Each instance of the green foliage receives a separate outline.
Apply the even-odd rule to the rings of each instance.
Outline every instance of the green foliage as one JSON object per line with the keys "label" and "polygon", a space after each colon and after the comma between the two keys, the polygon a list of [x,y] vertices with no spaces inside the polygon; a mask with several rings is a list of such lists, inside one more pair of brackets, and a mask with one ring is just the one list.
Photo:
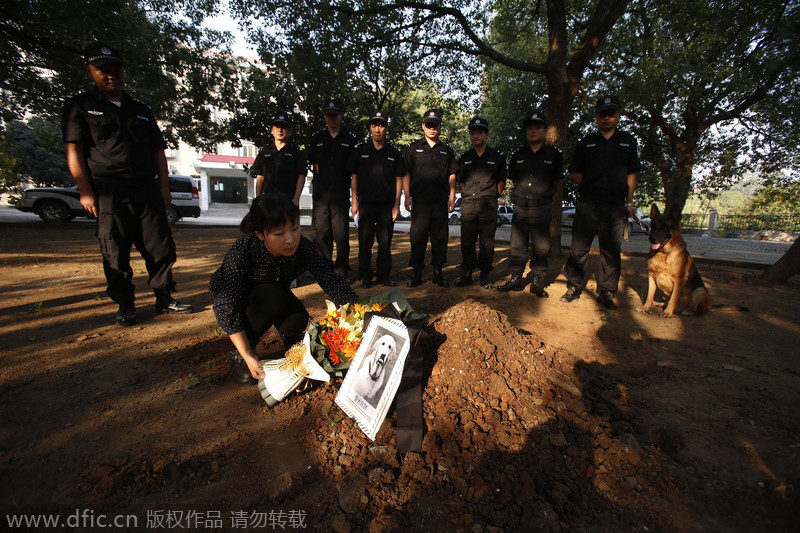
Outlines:
{"label": "green foliage", "polygon": [[747,213],[755,215],[796,216],[800,210],[800,182],[795,181],[791,182],[787,182],[783,180],[773,178],[767,180],[762,188],[757,190],[746,209]]}
{"label": "green foliage", "polygon": [[4,0],[0,5],[0,111],[4,122],[22,118],[27,113],[58,118],[66,95],[84,90],[92,85],[83,69],[82,49],[97,39],[119,50],[128,67],[128,90],[135,97],[151,105],[157,118],[167,122],[165,133],[173,143],[179,137],[196,146],[209,147],[223,138],[222,125],[211,117],[211,108],[228,109],[235,101],[237,78],[226,57],[206,53],[214,47],[225,48],[229,35],[201,29],[199,22],[205,14],[216,11],[217,0],[94,0],[90,2],[69,0]]}
{"label": "green foliage", "polygon": [[47,118],[33,117],[28,122],[14,121],[8,122],[0,138],[0,186],[4,192],[13,191],[20,182],[29,181],[38,186],[72,186],[72,179],[68,171],[62,143],[60,127]]}
{"label": "green foliage", "polygon": [[[538,107],[546,111],[548,95],[546,80],[541,74],[516,69],[483,57],[482,98],[480,113],[490,122],[490,144],[509,154],[527,143],[525,132],[522,126],[525,116]],[[499,0],[494,3],[495,14],[489,24],[489,38],[502,53],[526,61],[544,63],[547,59],[547,20],[543,4],[512,0]]]}
{"label": "green foliage", "polygon": [[213,384],[220,381],[222,377],[218,372],[213,371],[209,372],[205,372],[198,374],[194,372],[189,373],[185,387],[185,389],[190,390],[198,388],[204,385]]}
{"label": "green foliage", "polygon": [[[642,155],[657,170],[663,184],[667,203],[683,203],[695,186],[712,195],[728,188],[747,172],[760,168],[768,172],[778,169],[800,170],[796,147],[800,130],[800,101],[795,90],[800,62],[800,49],[797,29],[800,24],[800,9],[796,3],[787,3],[782,0],[735,0],[730,2],[637,0],[633,2],[625,24],[617,27],[603,50],[592,78],[619,93],[627,103],[625,114],[634,120],[639,137],[643,140]],[[704,169],[698,177],[693,174],[695,167]]]}
{"label": "green foliage", "polygon": [[204,385],[213,384],[222,380],[223,376],[218,372],[214,370],[214,361],[206,361],[204,365],[204,370],[197,372],[190,372],[187,379],[187,384],[184,388],[188,390],[198,388]]}
{"label": "green foliage", "polygon": [[256,44],[264,66],[250,71],[244,84],[241,106],[230,122],[229,139],[236,144],[239,138],[249,138],[261,147],[271,141],[269,134],[271,118],[278,110],[292,112],[294,121],[293,137],[301,147],[307,145],[311,135],[325,126],[320,110],[328,98],[338,98],[345,106],[343,125],[361,139],[368,138],[368,116],[375,108],[385,111],[390,117],[389,141],[400,146],[421,135],[421,116],[428,108],[440,108],[444,114],[443,140],[457,144],[465,115],[463,109],[454,99],[441,97],[442,90],[424,68],[427,63],[419,60],[416,47],[405,42],[390,27],[405,19],[396,13],[382,13],[368,19],[350,16],[324,3],[305,2],[293,3],[240,1],[231,6],[239,16],[260,19],[258,24],[248,25],[250,39]]}

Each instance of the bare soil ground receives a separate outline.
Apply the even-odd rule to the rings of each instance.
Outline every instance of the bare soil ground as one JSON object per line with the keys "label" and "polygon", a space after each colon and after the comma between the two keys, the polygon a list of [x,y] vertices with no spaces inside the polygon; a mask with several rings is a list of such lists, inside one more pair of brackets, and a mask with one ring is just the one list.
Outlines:
{"label": "bare soil ground", "polygon": [[[269,410],[255,387],[237,387],[226,378],[229,342],[216,326],[206,284],[237,235],[236,228],[181,228],[176,232],[178,297],[195,305],[194,315],[156,316],[141,259],[133,261],[138,290],[139,325],[123,329],[112,322],[116,306],[106,297],[98,249],[91,224],[0,226],[0,503],[4,530],[8,514],[39,511],[65,515],[89,507],[92,513],[135,513],[140,529],[185,529],[192,511],[195,529],[242,530],[300,529],[350,531],[794,531],[800,521],[800,282],[774,287],[757,280],[758,271],[701,262],[699,268],[715,302],[748,307],[749,311],[713,311],[705,317],[663,318],[635,311],[647,286],[645,257],[625,256],[618,311],[605,311],[593,298],[594,278],[581,299],[568,305],[558,299],[565,289],[560,260],[552,260],[550,298],[543,301],[527,292],[504,294],[477,287],[441,289],[429,283],[408,290],[408,235],[396,234],[395,275],[412,306],[432,316],[425,348],[427,379],[423,400],[427,431],[422,452],[400,456],[394,446],[394,417],[387,420],[373,443],[333,403],[339,381],[316,387]],[[316,318],[324,312],[324,294],[308,278],[296,291]],[[508,247],[499,242],[494,282],[504,278]],[[452,239],[446,275],[455,280],[460,253]],[[259,348],[264,356],[279,349],[272,335]],[[379,294],[383,286],[365,290],[354,284],[359,295]]]}

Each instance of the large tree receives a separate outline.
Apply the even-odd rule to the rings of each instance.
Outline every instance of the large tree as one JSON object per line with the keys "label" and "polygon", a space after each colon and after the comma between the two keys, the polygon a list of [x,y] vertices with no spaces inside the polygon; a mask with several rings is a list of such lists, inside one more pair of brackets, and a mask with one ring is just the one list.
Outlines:
{"label": "large tree", "polygon": [[[637,122],[642,140],[642,156],[657,168],[663,185],[666,206],[677,204],[682,208],[693,187],[699,183],[712,187],[725,187],[748,170],[786,168],[797,170],[797,146],[800,123],[800,98],[796,90],[800,60],[800,8],[798,4],[781,0],[684,0],[673,2],[658,0],[634,0],[625,23],[616,28],[593,68],[593,77],[614,83],[628,103],[626,114]],[[697,167],[704,169],[701,177],[694,174]]]}
{"label": "large tree", "polygon": [[95,40],[103,41],[119,50],[129,67],[129,89],[132,94],[152,106],[156,117],[165,122],[167,136],[174,142],[178,137],[195,146],[209,148],[223,137],[222,125],[212,117],[214,109],[227,109],[235,100],[237,80],[229,57],[211,51],[225,48],[230,35],[202,29],[201,23],[205,15],[216,10],[216,0],[98,0],[86,1],[64,0],[4,0],[0,4],[0,105],[3,121],[23,118],[28,114],[58,117],[65,97],[89,86],[81,55],[84,47]]}
{"label": "large tree", "polygon": [[[333,0],[236,0],[240,13],[262,17],[274,28],[281,28],[289,34],[298,24],[307,24],[310,19],[316,23],[315,31],[328,24],[332,16],[342,14],[358,22],[359,32],[351,36],[368,46],[384,46],[392,50],[399,46],[409,46],[416,51],[415,68],[423,67],[429,76],[458,85],[469,84],[470,78],[478,80],[477,71],[468,68],[470,59],[484,58],[520,71],[543,76],[547,87],[547,112],[551,122],[548,131],[548,142],[562,148],[566,147],[568,126],[573,113],[573,103],[579,92],[582,78],[591,61],[607,34],[624,12],[630,0],[598,0],[581,4],[560,0],[541,2],[498,0],[489,4],[474,0],[388,1],[358,0],[344,3]],[[521,59],[514,56],[507,41],[495,38],[487,30],[491,17],[498,12],[509,13],[508,24],[512,24],[516,30],[507,32],[514,41],[541,40],[547,51],[537,59]],[[560,253],[560,193],[555,200],[551,234],[556,245],[551,248],[556,254]],[[343,60],[338,56],[332,56],[331,61]]]}

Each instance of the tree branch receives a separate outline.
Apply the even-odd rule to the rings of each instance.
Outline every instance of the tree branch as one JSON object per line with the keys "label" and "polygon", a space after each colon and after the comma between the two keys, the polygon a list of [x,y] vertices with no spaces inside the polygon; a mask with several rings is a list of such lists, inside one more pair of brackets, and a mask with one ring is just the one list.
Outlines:
{"label": "tree branch", "polygon": [[[365,9],[356,9],[343,5],[334,5],[326,6],[335,11],[352,16],[364,16],[384,14],[408,8],[419,11],[426,11],[434,14],[436,18],[453,18],[475,48],[471,48],[458,44],[450,44],[434,43],[424,40],[412,41],[423,46],[460,51],[475,56],[485,56],[499,63],[518,70],[536,73],[545,73],[545,64],[517,60],[498,51],[490,45],[475,32],[466,16],[458,9],[449,7],[433,5],[422,2],[401,0],[395,3],[385,4]],[[412,26],[420,27],[420,23]]]}

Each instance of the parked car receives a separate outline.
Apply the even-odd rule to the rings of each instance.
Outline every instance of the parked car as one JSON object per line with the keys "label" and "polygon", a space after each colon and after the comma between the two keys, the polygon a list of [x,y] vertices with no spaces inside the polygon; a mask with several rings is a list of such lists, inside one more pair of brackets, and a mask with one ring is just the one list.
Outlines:
{"label": "parked car", "polygon": [[66,222],[78,216],[87,217],[93,217],[83,207],[80,203],[80,196],[77,186],[71,187],[47,187],[33,188],[23,191],[21,201],[15,206],[18,210],[37,214],[45,222],[51,223]]}
{"label": "parked car", "polygon": [[[636,216],[641,224],[641,227],[633,217],[629,217],[628,220],[629,232],[640,232],[649,233],[650,225],[650,219],[641,209],[637,208],[636,211]],[[561,227],[572,227],[575,214],[575,207],[569,206],[562,208],[562,216]]]}
{"label": "parked car", "polygon": [[193,179],[189,176],[175,175],[169,175],[169,185],[172,198],[171,206],[167,210],[167,220],[171,225],[183,218],[188,217],[198,218],[201,213],[198,190]]}
{"label": "parked car", "polygon": [[[21,200],[16,206],[18,210],[37,214],[45,223],[58,223],[67,222],[77,217],[84,217],[93,218],[91,214],[86,211],[80,203],[80,196],[77,186],[71,187],[41,187],[28,189],[23,192]],[[198,191],[192,178],[187,176],[169,175],[169,184],[172,197],[172,202],[166,213],[168,222],[172,224],[184,217],[199,217],[201,212]]]}
{"label": "parked car", "polygon": [[462,200],[461,196],[456,196],[455,201],[455,206],[454,211],[449,214],[448,224],[452,225],[456,225],[461,223],[461,200]]}
{"label": "parked car", "polygon": [[506,224],[510,224],[513,216],[513,206],[502,204],[498,205],[497,214],[497,223],[498,227]]}

